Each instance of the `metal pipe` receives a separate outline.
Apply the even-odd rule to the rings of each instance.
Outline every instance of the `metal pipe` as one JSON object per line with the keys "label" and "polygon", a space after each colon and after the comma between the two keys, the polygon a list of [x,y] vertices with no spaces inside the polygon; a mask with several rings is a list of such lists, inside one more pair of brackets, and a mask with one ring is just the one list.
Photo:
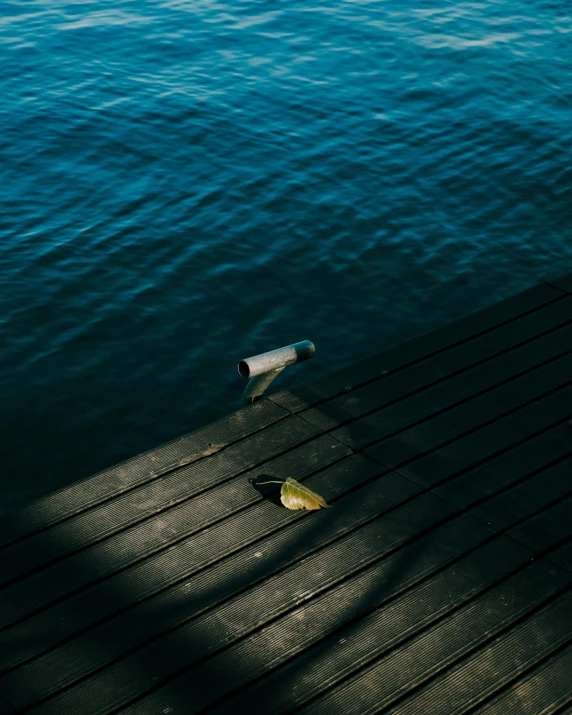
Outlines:
{"label": "metal pipe", "polygon": [[316,351],[314,344],[309,339],[282,348],[271,351],[240,361],[238,365],[238,371],[241,376],[250,378],[243,395],[243,404],[250,404],[260,398],[275,378],[289,365],[312,358]]}

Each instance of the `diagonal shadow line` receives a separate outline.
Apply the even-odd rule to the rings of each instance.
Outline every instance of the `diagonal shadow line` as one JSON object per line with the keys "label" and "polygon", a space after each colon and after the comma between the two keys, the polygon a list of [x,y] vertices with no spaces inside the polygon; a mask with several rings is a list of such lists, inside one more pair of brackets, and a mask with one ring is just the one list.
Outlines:
{"label": "diagonal shadow line", "polygon": [[[387,553],[384,553],[383,555],[378,558],[385,558],[386,555],[387,557]],[[187,703],[187,708],[189,708],[189,703]],[[397,547],[400,548],[402,547]],[[314,593],[313,595],[315,595]],[[196,688],[195,689],[196,691]]]}
{"label": "diagonal shadow line", "polygon": [[[238,579],[236,586],[237,586],[237,590],[244,587],[250,587],[252,580],[246,581],[242,579]],[[220,585],[215,589],[220,597],[228,588],[227,584],[222,586],[222,589]],[[306,545],[306,541],[309,534],[302,534],[301,538],[303,541],[303,548],[300,550],[303,555]],[[295,546],[295,541],[294,543],[290,542],[285,546],[285,550],[291,551],[293,546]],[[323,524],[319,527],[317,523],[313,530],[314,532],[318,529],[323,529]],[[289,560],[292,561],[291,557]]]}
{"label": "diagonal shadow line", "polygon": [[[223,588],[223,592],[227,590],[227,588],[225,585]],[[292,548],[292,544],[291,544],[287,547],[291,549]],[[219,595],[220,597],[220,592],[216,595]],[[303,554],[303,551],[302,552]]]}
{"label": "diagonal shadow line", "polygon": [[[288,543],[286,548],[291,549],[292,547],[292,543],[289,544]],[[249,582],[245,584],[240,584],[243,585],[249,586],[251,582]],[[302,548],[302,553],[303,555],[304,551]],[[316,524],[316,528],[318,528],[317,523]],[[226,589],[226,586],[222,588]],[[321,526],[320,528],[322,528]]]}
{"label": "diagonal shadow line", "polygon": [[[173,551],[183,544],[194,538],[201,535],[202,532],[212,532],[216,528],[223,528],[227,520],[231,521],[238,516],[244,511],[247,512],[255,510],[260,500],[255,500],[245,505],[245,507],[236,509],[229,514],[223,514],[222,518],[217,519],[198,529],[189,529],[187,533],[182,536],[180,540],[168,542],[166,548],[152,554],[145,559],[128,564],[127,570],[133,567],[136,569],[140,566],[143,568],[155,558],[160,558],[165,551],[168,553]],[[259,534],[255,534],[249,538],[251,540],[241,544],[236,548],[244,547],[260,538],[264,537],[287,526],[289,522],[283,520],[272,524]],[[57,606],[59,601],[62,600],[64,604],[75,597],[75,592],[63,589],[64,596],[55,603],[46,603],[41,610],[49,609]],[[114,579],[121,581],[124,569],[115,571],[99,584],[105,586],[106,582],[112,585]],[[311,464],[305,466],[300,477],[301,478],[312,476],[316,471],[320,472],[321,466],[318,470]],[[334,458],[329,461],[329,466],[331,466],[344,457],[349,451],[344,446],[344,450],[334,455]],[[207,560],[202,566],[200,560],[191,573],[200,571],[209,566],[211,562]],[[88,593],[90,589],[98,588],[98,584],[87,583],[87,588],[81,590]],[[291,515],[290,521],[300,517],[303,515],[299,513]],[[246,473],[249,474],[255,473],[261,469],[259,468]],[[188,578],[189,574],[182,574],[181,579]],[[275,467],[280,464],[278,458],[275,462]],[[28,614],[28,617],[37,615],[33,612]],[[9,627],[13,628],[19,624],[14,623]],[[164,586],[172,585],[173,581],[170,583]],[[104,598],[103,591],[100,598]]]}
{"label": "diagonal shadow line", "polygon": [[[191,648],[202,650],[204,657],[209,657],[212,653],[217,651],[220,647],[220,643],[214,651],[211,644],[207,642],[199,643],[196,638],[191,647],[189,644],[188,650],[193,649]],[[284,611],[283,607],[277,615],[277,616],[281,615]],[[152,663],[149,659],[148,665],[152,668]],[[170,675],[172,676],[176,676],[176,670]],[[315,597],[315,593],[311,593],[311,597]],[[187,707],[189,707],[191,703],[187,702]],[[232,630],[233,623],[230,623],[231,629]],[[195,655],[194,653],[193,659],[196,660]],[[195,691],[195,697],[198,695]],[[294,606],[298,604],[292,604]]]}

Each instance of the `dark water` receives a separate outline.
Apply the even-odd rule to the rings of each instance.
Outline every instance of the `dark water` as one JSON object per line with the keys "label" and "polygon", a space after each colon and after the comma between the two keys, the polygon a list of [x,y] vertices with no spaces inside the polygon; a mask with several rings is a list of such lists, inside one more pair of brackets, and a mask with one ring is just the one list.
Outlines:
{"label": "dark water", "polygon": [[26,0],[0,3],[0,327],[1,453],[0,513],[237,409],[243,385],[234,366],[243,357],[309,337],[316,343],[319,355],[282,378],[282,385],[306,379],[507,296],[548,276],[572,270],[572,9],[569,0],[485,0],[481,2],[257,2]]}

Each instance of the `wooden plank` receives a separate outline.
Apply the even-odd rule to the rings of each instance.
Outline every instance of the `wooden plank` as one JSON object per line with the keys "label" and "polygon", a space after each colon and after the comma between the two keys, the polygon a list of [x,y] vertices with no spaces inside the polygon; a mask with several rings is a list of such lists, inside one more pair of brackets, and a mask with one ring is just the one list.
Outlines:
{"label": "wooden plank", "polygon": [[511,321],[542,306],[562,298],[562,292],[543,283],[459,320],[392,347],[382,352],[286,391],[272,395],[270,399],[277,404],[293,412],[300,411],[317,403],[334,397],[380,377],[407,366]]}
{"label": "wooden plank", "polygon": [[560,290],[564,291],[568,293],[572,293],[572,273],[570,273],[553,280],[547,281],[546,284],[551,287],[554,287]]}
{"label": "wooden plank", "polygon": [[[244,499],[245,490],[253,502],[255,495],[244,480],[235,476],[276,454],[316,435],[317,428],[308,429],[304,422],[295,416],[281,424],[262,431],[205,460],[174,471],[158,480],[146,484],[90,510],[82,513],[0,551],[0,585],[13,582],[88,546],[180,504],[182,511],[189,512],[189,523],[199,528],[248,504]],[[334,451],[341,457],[349,451],[330,440],[326,453]],[[212,488],[227,479],[224,490],[211,495],[202,493]],[[305,452],[310,464],[316,461],[311,445]],[[199,497],[199,501],[187,502],[192,497]],[[167,520],[175,513],[170,511]]]}
{"label": "wooden plank", "polygon": [[[42,611],[0,634],[0,661],[3,669],[12,668],[56,646],[74,635],[130,608],[136,632],[147,632],[149,627],[167,628],[156,615],[162,611],[176,620],[188,616],[188,607],[196,615],[319,549],[419,493],[419,487],[395,474],[383,476],[385,469],[357,454],[316,474],[303,483],[324,495],[336,508],[315,514],[283,509],[266,500],[215,526],[186,539],[169,549]],[[284,478],[285,474],[273,472],[269,475]],[[185,602],[185,609],[179,614],[180,602]]]}
{"label": "wooden plank", "polygon": [[[556,357],[572,351],[572,324],[546,336],[463,372],[360,418],[360,411],[363,406],[359,394],[364,391],[372,394],[364,399],[368,405],[370,398],[374,400],[373,404],[383,405],[386,399],[394,400],[395,394],[381,388],[391,380],[380,381],[378,390],[375,383],[362,390],[353,392],[344,400],[348,400],[355,394],[355,404],[351,405],[344,403],[345,421],[358,417],[356,421],[333,432],[335,437],[357,449],[377,441],[395,436],[451,409],[467,402],[488,392],[521,375],[524,381],[528,372]],[[329,403],[302,413],[301,417],[324,429],[340,422],[340,412],[332,411],[333,403]],[[400,388],[414,390],[417,386],[415,382],[407,380]],[[405,376],[405,370],[394,377]],[[417,367],[422,368],[426,363],[422,363]]]}
{"label": "wooden plank", "polygon": [[[495,636],[547,602],[549,607],[540,623],[532,616],[531,623],[551,629],[556,614],[562,614],[568,622],[554,640],[562,642],[562,634],[572,627],[572,619],[566,616],[572,605],[570,592],[566,592],[564,600],[551,604],[551,600],[569,584],[571,574],[566,575],[543,562],[537,562],[486,593],[408,643],[378,660],[372,665],[305,707],[298,708],[297,712],[315,715],[341,711],[346,715],[364,715],[388,708],[428,681],[433,683],[435,675],[444,672],[442,683],[456,662],[464,662],[467,656],[477,648],[485,650]],[[442,712],[439,708],[425,707],[421,704],[410,709],[417,714]],[[462,713],[443,695],[440,703],[447,708],[447,714]],[[409,710],[396,708],[397,713]],[[489,667],[482,667],[490,675]]]}
{"label": "wooden plank", "polygon": [[510,323],[408,367],[393,374],[300,413],[303,418],[326,432],[344,423],[374,413],[371,418],[377,431],[384,437],[398,431],[408,424],[422,421],[426,416],[436,413],[505,381],[540,364],[572,350],[572,296],[529,314]]}
{"label": "wooden plank", "polygon": [[[35,707],[34,712],[43,713],[80,712],[84,715],[103,713],[124,705],[203,658],[230,644],[327,589],[332,587],[451,517],[454,509],[429,494],[422,494],[403,506],[364,526],[310,557],[306,558],[238,597],[154,641],[106,668]],[[0,692],[18,707],[24,707],[67,683],[69,671],[47,670],[46,665],[55,657],[63,668],[73,666],[61,648],[46,656],[35,678],[30,678],[30,670],[24,678],[18,670],[3,678]],[[152,665],[153,680],[148,677]]]}
{"label": "wooden plank", "polygon": [[[424,454],[435,450],[485,425],[521,408],[545,395],[570,385],[572,373],[572,354],[568,354],[525,374],[506,382],[500,386],[384,440],[377,445],[377,456],[383,456],[382,463],[389,468],[396,468]],[[331,432],[332,436],[356,449],[371,443],[377,435],[369,429],[366,433],[354,422]]]}
{"label": "wooden plank", "polygon": [[101,503],[176,467],[181,461],[200,457],[214,445],[231,444],[259,430],[287,417],[289,413],[268,400],[264,400],[205,427],[104,471],[35,502],[13,514],[0,519],[0,548],[59,522],[86,509]]}
{"label": "wooden plank", "polygon": [[[555,601],[513,628],[494,642],[451,670],[422,691],[390,711],[400,715],[411,715],[423,712],[429,712],[435,715],[448,715],[452,712],[460,713],[474,707],[493,693],[513,682],[529,668],[564,644],[572,641],[572,593],[568,591]],[[565,681],[570,688],[569,674]]]}
{"label": "wooden plank", "polygon": [[572,455],[572,432],[569,424],[564,422],[530,438],[480,466],[470,470],[434,489],[434,493],[443,499],[463,509],[467,508],[502,491],[502,490],[547,468],[553,463]]}
{"label": "wooden plank", "polygon": [[572,698],[572,685],[570,681],[570,675],[572,671],[572,643],[549,659],[540,667],[535,669],[522,678],[512,687],[476,711],[481,715],[533,715],[554,713],[569,702]]}
{"label": "wooden plank", "polygon": [[[426,570],[401,569],[406,583],[424,576],[427,580],[387,603],[396,589],[379,588],[380,583],[392,582],[391,572],[384,580],[382,568],[387,568],[387,561],[376,567],[379,575],[370,570],[265,628],[231,648],[197,666],[128,709],[131,715],[164,711],[167,707],[177,711],[178,692],[193,692],[192,702],[186,703],[189,715],[208,705],[209,711],[221,715],[258,712],[260,703],[264,703],[264,710],[276,714],[294,711],[306,701],[318,695],[469,601],[529,561],[531,553],[502,537],[489,542],[442,571],[443,561],[441,557]],[[462,516],[454,521],[467,524],[457,531],[456,553],[460,554],[474,546],[466,537],[472,530],[470,522]],[[238,694],[213,709],[211,705],[238,690]],[[199,687],[215,678],[218,684],[216,688]],[[426,547],[431,554],[440,542],[433,540]],[[407,556],[405,550],[400,556],[402,562]],[[254,684],[245,690],[250,681]]]}
{"label": "wooden plank", "polygon": [[[503,531],[571,495],[572,495],[572,459],[566,459],[549,468],[538,473],[496,496],[483,502],[471,510],[471,514],[497,531]],[[572,522],[572,510],[569,516]]]}
{"label": "wooden plank", "polygon": [[572,497],[568,497],[512,528],[507,531],[508,535],[521,543],[538,552],[543,552],[554,547],[561,542],[572,538]]}
{"label": "wooden plank", "polygon": [[[450,443],[399,468],[399,472],[408,478],[426,488],[432,488],[482,463],[552,427],[568,420],[572,415],[572,388],[566,388],[534,402],[502,419],[493,422],[465,437]],[[382,464],[384,460],[383,442],[366,450],[364,453]]]}

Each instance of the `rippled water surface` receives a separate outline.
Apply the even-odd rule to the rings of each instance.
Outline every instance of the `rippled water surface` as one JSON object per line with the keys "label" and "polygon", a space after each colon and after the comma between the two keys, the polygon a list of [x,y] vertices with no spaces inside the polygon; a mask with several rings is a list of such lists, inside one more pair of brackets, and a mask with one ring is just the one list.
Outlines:
{"label": "rippled water surface", "polygon": [[292,369],[281,385],[305,380],[523,289],[543,278],[572,270],[572,14],[569,0],[485,0],[481,2],[387,1],[271,2],[21,0],[1,3],[0,24],[0,196],[1,458],[0,513],[237,409],[243,385],[235,364],[243,357],[309,337],[318,345],[316,359]]}

